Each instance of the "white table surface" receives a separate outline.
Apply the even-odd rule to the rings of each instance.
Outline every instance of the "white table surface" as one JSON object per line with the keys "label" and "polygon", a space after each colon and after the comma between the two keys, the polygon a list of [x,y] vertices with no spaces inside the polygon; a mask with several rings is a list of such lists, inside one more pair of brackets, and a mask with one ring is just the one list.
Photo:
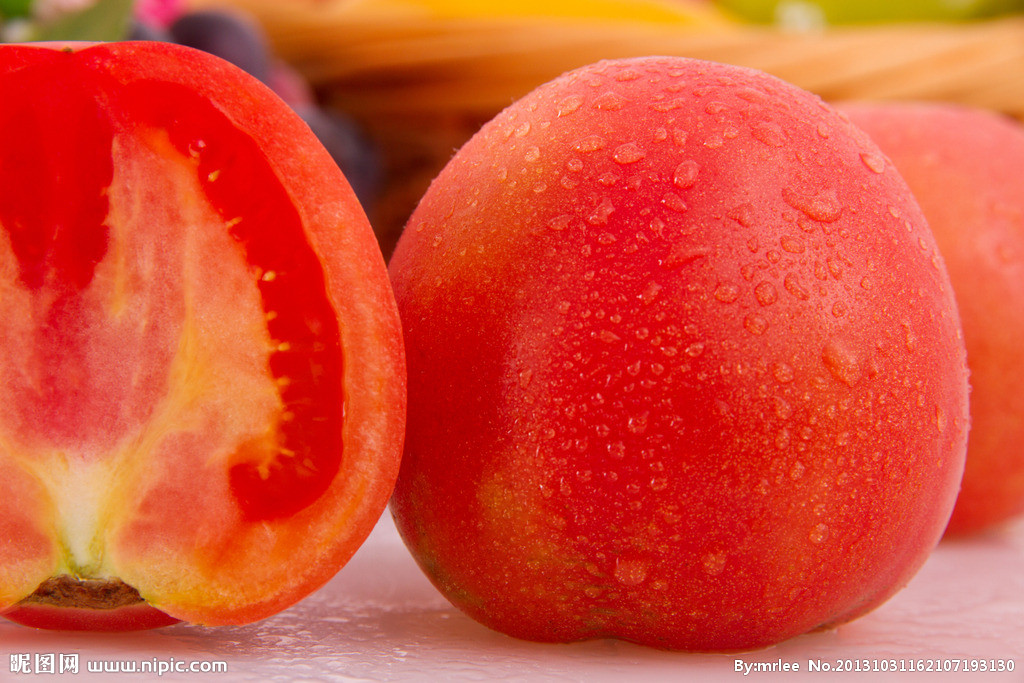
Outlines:
{"label": "white table surface", "polygon": [[[768,649],[740,655],[713,655],[664,652],[612,640],[560,645],[521,642],[486,629],[451,607],[423,576],[400,541],[388,513],[350,563],[320,591],[277,616],[249,626],[211,629],[181,624],[157,630],[124,634],[84,634],[38,631],[0,620],[0,681],[68,679],[199,681],[223,683],[238,681],[585,681],[786,680],[1024,681],[1024,521],[970,541],[943,542],[910,584],[881,608],[855,622],[829,632],[809,634]],[[834,664],[843,660],[898,661],[989,660],[1015,660],[1013,673],[906,673],[891,675],[864,672],[817,674],[806,671],[811,660]],[[90,673],[88,668],[107,661],[171,663],[188,665],[226,662],[227,673],[193,673],[144,676]],[[12,673],[8,657],[27,654],[71,663],[70,655],[78,654],[78,674]],[[799,665],[800,673],[736,672],[737,660],[746,665],[780,662]]]}

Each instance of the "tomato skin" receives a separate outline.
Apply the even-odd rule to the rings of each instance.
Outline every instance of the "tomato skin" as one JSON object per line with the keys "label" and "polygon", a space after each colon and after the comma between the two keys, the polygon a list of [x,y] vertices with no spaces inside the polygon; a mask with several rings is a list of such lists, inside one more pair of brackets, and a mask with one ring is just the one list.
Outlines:
{"label": "tomato skin", "polygon": [[2,615],[11,621],[28,627],[72,631],[119,632],[146,630],[176,624],[178,620],[143,603],[114,610],[99,610],[46,606],[22,606]]}
{"label": "tomato skin", "polygon": [[[19,551],[0,551],[0,611],[17,621],[56,628],[144,628],[179,619],[206,624],[243,623],[266,617],[294,603],[327,581],[356,551],[385,508],[397,475],[405,420],[405,367],[400,324],[379,247],[350,186],[307,126],[268,88],[221,59],[181,46],[148,42],[10,45],[0,47],[0,89],[6,102],[0,144],[0,285],[10,288],[0,346],[14,354],[0,368],[8,391],[23,397],[0,412],[0,431],[9,439],[0,451],[0,466],[40,485],[0,510],[0,524],[28,524],[33,542]],[[15,605],[49,576],[81,573],[90,578],[116,578],[137,589],[145,603],[89,619],[87,610]]]}

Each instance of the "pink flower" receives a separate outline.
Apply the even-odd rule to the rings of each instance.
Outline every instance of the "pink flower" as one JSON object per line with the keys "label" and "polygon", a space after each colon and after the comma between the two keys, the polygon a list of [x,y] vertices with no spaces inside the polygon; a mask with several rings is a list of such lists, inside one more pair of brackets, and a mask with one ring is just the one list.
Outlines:
{"label": "pink flower", "polygon": [[170,24],[185,11],[185,0],[135,0],[134,16],[138,19],[146,23],[157,26],[166,26]]}

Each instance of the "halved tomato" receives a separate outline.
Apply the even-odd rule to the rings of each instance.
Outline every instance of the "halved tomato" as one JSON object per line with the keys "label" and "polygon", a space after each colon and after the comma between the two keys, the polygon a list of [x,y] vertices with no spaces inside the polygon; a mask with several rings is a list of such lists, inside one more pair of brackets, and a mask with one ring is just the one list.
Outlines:
{"label": "halved tomato", "polygon": [[58,628],[136,628],[183,620],[211,625],[254,621],[291,605],[327,581],[360,546],[388,502],[400,458],[405,416],[405,374],[400,325],[381,254],[372,230],[346,180],[305,124],[264,85],[217,57],[183,47],[150,41],[88,45],[0,46],[0,465],[0,613],[14,621]]}

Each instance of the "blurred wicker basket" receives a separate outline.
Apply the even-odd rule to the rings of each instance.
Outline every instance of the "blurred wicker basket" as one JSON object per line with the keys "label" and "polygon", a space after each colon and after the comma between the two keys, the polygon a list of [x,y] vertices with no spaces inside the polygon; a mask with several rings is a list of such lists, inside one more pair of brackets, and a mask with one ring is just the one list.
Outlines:
{"label": "blurred wicker basket", "polygon": [[278,53],[309,79],[326,101],[361,120],[385,151],[388,183],[371,217],[386,254],[427,185],[453,153],[479,126],[517,98],[563,72],[601,59],[658,54],[680,55],[759,68],[834,101],[852,99],[940,100],[993,109],[1024,120],[1024,16],[955,24],[897,24],[842,28],[797,34],[731,23],[695,0],[676,16],[618,19],[557,16],[441,16],[415,11],[396,0],[191,0],[193,6],[233,6],[252,12],[265,26]]}

